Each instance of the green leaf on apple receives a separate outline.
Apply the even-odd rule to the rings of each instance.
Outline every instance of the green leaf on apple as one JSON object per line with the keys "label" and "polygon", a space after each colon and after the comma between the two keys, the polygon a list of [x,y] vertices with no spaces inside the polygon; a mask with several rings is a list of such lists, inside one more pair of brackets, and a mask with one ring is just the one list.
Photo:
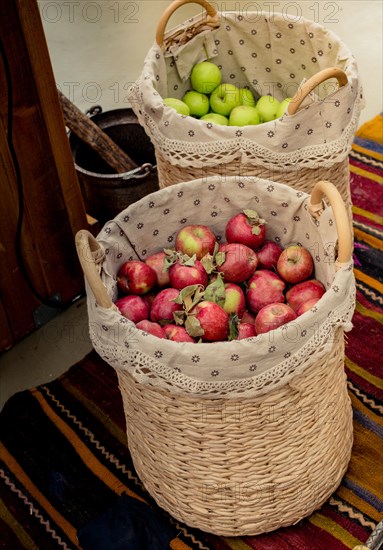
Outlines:
{"label": "green leaf on apple", "polygon": [[196,254],[195,254],[191,257],[186,254],[180,254],[179,257],[179,262],[181,265],[188,266],[194,266],[197,258],[196,259]]}
{"label": "green leaf on apple", "polygon": [[217,278],[206,287],[204,295],[204,299],[208,301],[214,302],[222,307],[225,302],[226,295],[225,294],[225,287],[222,275],[223,274],[219,273]]}
{"label": "green leaf on apple", "polygon": [[175,264],[178,258],[177,252],[173,249],[163,249],[165,256],[163,266],[163,270],[166,271],[173,265]]}
{"label": "green leaf on apple", "polygon": [[212,256],[209,252],[202,257],[200,261],[204,268],[207,273],[207,274],[211,274],[215,269],[215,265],[214,256]]}
{"label": "green leaf on apple", "polygon": [[259,235],[261,231],[259,227],[259,226],[264,225],[267,223],[264,219],[260,218],[258,212],[254,210],[250,209],[245,209],[247,210],[243,210],[243,212],[247,218],[248,223],[252,226],[253,226],[252,233],[252,234]]}
{"label": "green leaf on apple", "polygon": [[219,247],[218,243],[215,243],[213,254],[208,253],[200,260],[205,270],[209,275],[216,271],[217,267],[221,266],[225,260],[225,253],[219,251]]}
{"label": "green leaf on apple", "polygon": [[204,288],[200,285],[189,285],[181,290],[178,295],[173,301],[179,305],[183,305],[184,309],[187,313],[199,302],[203,299],[204,293]]}
{"label": "green leaf on apple", "polygon": [[184,325],[186,316],[186,313],[183,311],[177,311],[173,312],[173,317],[176,325]]}
{"label": "green leaf on apple", "polygon": [[250,224],[251,223],[259,223],[259,215],[257,211],[250,209],[245,209],[247,210],[243,210],[243,212],[246,216]]}
{"label": "green leaf on apple", "polygon": [[215,265],[219,267],[220,266],[224,263],[225,259],[225,253],[223,252],[219,252],[219,245],[216,241],[213,253],[213,257],[214,259]]}
{"label": "green leaf on apple", "polygon": [[185,328],[189,335],[193,337],[203,336],[204,332],[204,331],[198,319],[193,315],[189,315],[186,320],[185,323]]}
{"label": "green leaf on apple", "polygon": [[226,254],[223,252],[218,252],[215,257],[216,265],[218,266],[222,266],[225,261],[226,257]]}
{"label": "green leaf on apple", "polygon": [[238,336],[238,325],[240,321],[238,315],[235,313],[231,313],[229,319],[229,335],[228,339],[229,341],[234,340],[236,340]]}

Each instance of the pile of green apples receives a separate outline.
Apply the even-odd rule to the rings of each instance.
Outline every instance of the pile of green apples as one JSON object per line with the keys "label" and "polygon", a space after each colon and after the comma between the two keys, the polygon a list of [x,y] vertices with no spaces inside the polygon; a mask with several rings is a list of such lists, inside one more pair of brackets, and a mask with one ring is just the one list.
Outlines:
{"label": "pile of green apples", "polygon": [[217,65],[209,61],[204,61],[193,66],[190,77],[192,89],[186,92],[182,99],[170,97],[163,99],[164,104],[176,110],[179,114],[193,117],[208,122],[221,125],[238,126],[256,125],[274,120],[283,116],[292,98],[287,98],[280,102],[274,97],[270,95],[263,95],[256,100],[250,89],[246,88],[240,88],[230,83],[222,83],[222,71]]}

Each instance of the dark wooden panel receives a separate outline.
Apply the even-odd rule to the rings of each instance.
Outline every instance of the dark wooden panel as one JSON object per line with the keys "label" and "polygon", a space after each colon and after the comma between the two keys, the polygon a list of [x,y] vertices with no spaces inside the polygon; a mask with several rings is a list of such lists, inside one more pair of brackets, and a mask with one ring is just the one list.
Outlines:
{"label": "dark wooden panel", "polygon": [[[59,292],[64,302],[70,301],[83,290],[83,275],[77,257],[73,236],[79,229],[88,227],[84,205],[74,166],[39,12],[36,1],[12,1],[0,0],[0,33],[10,68],[13,91],[13,141],[22,177],[22,191],[24,201],[22,235],[22,253],[29,280],[44,300]],[[2,91],[0,102],[0,155],[2,167],[0,217],[0,241],[2,245],[0,273],[0,298],[15,342],[33,328],[33,311],[40,303],[31,291],[20,268],[15,249],[16,230],[18,215],[19,191],[15,171],[7,142],[7,88],[3,63],[0,59],[0,84]]]}

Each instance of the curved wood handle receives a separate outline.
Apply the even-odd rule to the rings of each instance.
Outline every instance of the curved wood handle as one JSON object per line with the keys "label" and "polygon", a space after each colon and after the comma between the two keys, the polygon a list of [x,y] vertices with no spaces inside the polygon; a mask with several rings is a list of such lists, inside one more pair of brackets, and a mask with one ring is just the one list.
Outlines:
{"label": "curved wood handle", "polygon": [[158,24],[156,34],[156,41],[159,46],[163,47],[164,36],[165,30],[168,22],[172,14],[180,7],[186,4],[191,3],[195,3],[201,5],[206,11],[209,17],[215,21],[216,23],[218,14],[215,8],[206,0],[175,0],[164,12]]}
{"label": "curved wood handle", "polygon": [[304,100],[310,92],[311,93],[318,85],[331,78],[337,78],[340,88],[348,83],[348,79],[346,74],[343,70],[336,67],[330,67],[319,72],[304,83],[298,90],[288,105],[287,112],[288,115],[292,115],[296,113]]}
{"label": "curved wood handle", "polygon": [[113,308],[113,303],[111,299],[108,295],[105,287],[101,280],[96,264],[94,253],[102,251],[100,244],[90,232],[86,230],[81,230],[76,233],[75,240],[78,257],[86,279],[96,299],[97,304],[105,308]]}
{"label": "curved wood handle", "polygon": [[315,186],[311,194],[310,204],[309,208],[312,207],[312,211],[317,210],[322,201],[324,195],[326,196],[333,210],[338,236],[338,255],[337,262],[342,263],[347,263],[351,261],[352,257],[353,248],[352,231],[349,217],[343,200],[339,192],[331,182],[327,181],[320,181]]}

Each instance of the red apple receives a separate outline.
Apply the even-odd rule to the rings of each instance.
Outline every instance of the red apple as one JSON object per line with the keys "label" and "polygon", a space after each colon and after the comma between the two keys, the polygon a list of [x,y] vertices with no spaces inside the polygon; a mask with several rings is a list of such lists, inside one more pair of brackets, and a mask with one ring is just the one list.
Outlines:
{"label": "red apple", "polygon": [[165,264],[164,262],[166,255],[164,251],[160,251],[160,252],[153,254],[149,256],[145,259],[145,263],[149,266],[156,272],[157,280],[157,287],[161,288],[165,287],[170,285],[169,278],[169,274],[168,269],[165,268]]}
{"label": "red apple", "polygon": [[248,282],[248,289],[246,295],[247,304],[250,310],[255,313],[262,309],[265,306],[271,303],[284,302],[285,298],[283,292],[286,286],[284,281],[274,272],[264,269],[266,270],[257,270],[251,277]]}
{"label": "red apple", "polygon": [[244,210],[243,212],[234,216],[227,222],[225,231],[227,243],[240,243],[249,247],[255,250],[263,244],[266,234],[265,221],[259,217],[256,211],[252,210]]}
{"label": "red apple", "polygon": [[219,251],[225,253],[225,261],[219,266],[217,268],[219,272],[223,273],[225,282],[231,282],[235,283],[242,282],[249,278],[254,272],[257,266],[258,261],[255,252],[250,248],[240,243],[227,243],[219,246]]}
{"label": "red apple", "polygon": [[149,316],[149,308],[148,304],[144,301],[142,297],[135,295],[128,295],[116,300],[115,304],[118,308],[123,316],[135,323],[137,323],[143,320],[147,320]]}
{"label": "red apple", "polygon": [[298,245],[290,245],[282,251],[277,263],[277,270],[279,274],[286,282],[294,284],[302,281],[308,278],[312,274],[314,267],[312,256],[307,249]]}
{"label": "red apple", "polygon": [[216,242],[216,238],[214,234],[210,229],[210,228],[204,225],[188,225],[179,230],[176,236],[175,246],[176,250],[191,257],[195,254],[198,260],[208,253],[213,254]]}
{"label": "red apple", "polygon": [[202,336],[201,335],[202,340],[209,342],[224,341],[228,339],[229,333],[229,316],[222,307],[215,303],[205,300],[198,303],[193,309],[191,313],[195,315],[199,322],[204,332]]}
{"label": "red apple", "polygon": [[166,334],[165,331],[158,323],[152,322],[148,320],[143,320],[137,323],[136,322],[136,327],[139,329],[159,338],[166,338]]}
{"label": "red apple", "polygon": [[131,260],[122,264],[117,273],[117,281],[118,289],[123,293],[141,295],[146,293],[154,287],[157,281],[156,273],[150,266],[145,264],[145,262],[138,260]]}
{"label": "red apple", "polygon": [[239,340],[256,336],[256,333],[254,323],[242,323],[242,322],[238,324],[238,335],[236,339]]}
{"label": "red apple", "polygon": [[240,323],[245,323],[254,324],[255,320],[255,315],[247,310],[246,310],[240,320]]}
{"label": "red apple", "polygon": [[266,333],[279,327],[297,318],[297,316],[293,309],[285,303],[273,303],[268,305],[267,305],[260,310],[256,317],[255,324],[255,329],[257,334]]}
{"label": "red apple", "polygon": [[174,321],[173,312],[177,311],[181,311],[183,309],[181,305],[175,303],[173,300],[177,298],[179,294],[179,290],[172,288],[167,288],[160,291],[155,298],[152,305],[150,313],[150,317],[151,321],[155,322],[159,322],[163,321],[172,322]]}
{"label": "red apple", "polygon": [[195,343],[195,339],[188,334],[185,327],[173,324],[169,324],[164,326],[164,330],[168,339],[173,341],[180,342],[188,342]]}
{"label": "red apple", "polygon": [[222,307],[228,314],[235,313],[240,318],[243,316],[246,306],[245,296],[240,286],[234,283],[225,283],[225,301]]}
{"label": "red apple", "polygon": [[315,305],[319,300],[321,298],[312,298],[306,302],[302,303],[299,307],[296,312],[298,317],[304,313],[308,311],[315,306]]}
{"label": "red apple", "polygon": [[313,299],[320,299],[325,292],[325,287],[320,281],[315,279],[311,279],[297,284],[293,286],[287,291],[286,296],[286,300],[292,309],[297,312],[301,305]]}
{"label": "red apple", "polygon": [[205,287],[208,281],[208,276],[203,266],[199,260],[196,260],[194,266],[188,265],[183,265],[178,261],[170,267],[169,272],[170,285],[174,288],[181,290],[187,286],[194,285],[201,285]]}
{"label": "red apple", "polygon": [[262,247],[258,250],[256,252],[258,260],[258,269],[269,269],[276,268],[277,262],[281,253],[283,250],[283,248],[275,242],[271,241],[265,241]]}

